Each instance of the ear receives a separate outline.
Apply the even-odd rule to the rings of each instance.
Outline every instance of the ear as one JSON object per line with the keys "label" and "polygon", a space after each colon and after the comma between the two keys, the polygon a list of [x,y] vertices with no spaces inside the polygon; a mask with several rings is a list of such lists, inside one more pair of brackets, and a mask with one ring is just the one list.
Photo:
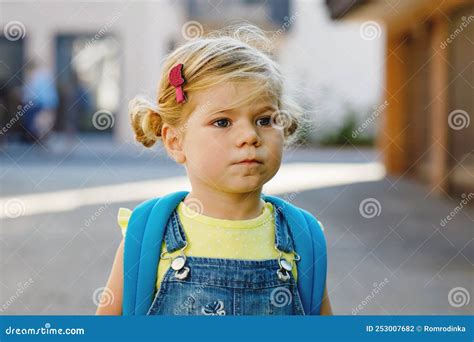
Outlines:
{"label": "ear", "polygon": [[176,162],[181,164],[185,163],[186,159],[185,154],[183,148],[183,134],[181,134],[181,130],[179,128],[173,127],[168,124],[164,123],[162,127],[162,131],[161,131],[163,143],[168,153]]}

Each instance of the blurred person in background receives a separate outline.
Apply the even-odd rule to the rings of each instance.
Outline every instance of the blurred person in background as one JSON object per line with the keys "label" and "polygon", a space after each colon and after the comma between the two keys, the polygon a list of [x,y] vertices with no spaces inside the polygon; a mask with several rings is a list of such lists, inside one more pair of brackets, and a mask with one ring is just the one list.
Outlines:
{"label": "blurred person in background", "polygon": [[46,138],[53,127],[56,117],[56,111],[58,104],[58,96],[54,79],[50,72],[45,68],[38,66],[35,62],[31,62],[26,66],[25,81],[23,87],[23,103],[27,105],[31,100],[32,104],[22,118],[24,130],[22,140],[27,143],[36,143]]}

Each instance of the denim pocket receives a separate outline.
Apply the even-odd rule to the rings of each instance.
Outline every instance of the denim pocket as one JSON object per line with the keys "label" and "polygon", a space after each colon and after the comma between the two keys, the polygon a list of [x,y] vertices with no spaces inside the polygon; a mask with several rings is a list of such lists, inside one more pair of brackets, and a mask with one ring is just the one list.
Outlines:
{"label": "denim pocket", "polygon": [[174,277],[174,271],[170,268],[166,273],[162,282],[159,290],[147,314],[150,315],[222,315],[232,314],[230,310],[232,307],[233,289],[229,288],[211,285],[206,282],[197,282],[189,279],[179,280]]}

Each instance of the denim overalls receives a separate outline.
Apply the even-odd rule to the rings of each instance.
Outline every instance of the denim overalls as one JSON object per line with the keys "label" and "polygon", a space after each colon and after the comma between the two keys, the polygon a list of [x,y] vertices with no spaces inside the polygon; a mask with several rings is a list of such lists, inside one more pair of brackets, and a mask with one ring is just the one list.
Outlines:
{"label": "denim overalls", "polygon": [[155,296],[147,315],[305,315],[297,287],[291,269],[297,265],[283,258],[281,252],[294,253],[296,262],[300,258],[294,251],[293,243],[286,222],[278,211],[274,209],[275,227],[275,247],[280,253],[279,259],[263,260],[248,260],[224,259],[186,256],[185,251],[187,244],[185,234],[175,208],[167,224],[165,234],[165,242],[168,250],[160,255],[162,259],[170,258],[169,254],[180,249],[180,255],[174,257],[169,268],[165,274],[158,292]]}

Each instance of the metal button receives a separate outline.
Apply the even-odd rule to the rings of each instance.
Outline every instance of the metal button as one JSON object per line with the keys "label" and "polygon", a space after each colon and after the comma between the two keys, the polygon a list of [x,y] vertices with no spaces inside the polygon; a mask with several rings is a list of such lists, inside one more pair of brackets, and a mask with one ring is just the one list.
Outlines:
{"label": "metal button", "polygon": [[285,259],[280,259],[279,261],[280,267],[289,272],[292,270],[292,263],[288,261]]}
{"label": "metal button", "polygon": [[290,275],[289,274],[286,270],[281,270],[281,269],[277,271],[277,273],[279,280],[284,281],[288,281],[290,279]]}
{"label": "metal button", "polygon": [[186,261],[186,258],[183,256],[178,256],[172,260],[171,267],[173,270],[177,271],[181,270],[184,266]]}
{"label": "metal button", "polygon": [[175,278],[182,280],[186,279],[190,271],[190,268],[186,267],[185,267],[180,270],[177,270],[175,273]]}

